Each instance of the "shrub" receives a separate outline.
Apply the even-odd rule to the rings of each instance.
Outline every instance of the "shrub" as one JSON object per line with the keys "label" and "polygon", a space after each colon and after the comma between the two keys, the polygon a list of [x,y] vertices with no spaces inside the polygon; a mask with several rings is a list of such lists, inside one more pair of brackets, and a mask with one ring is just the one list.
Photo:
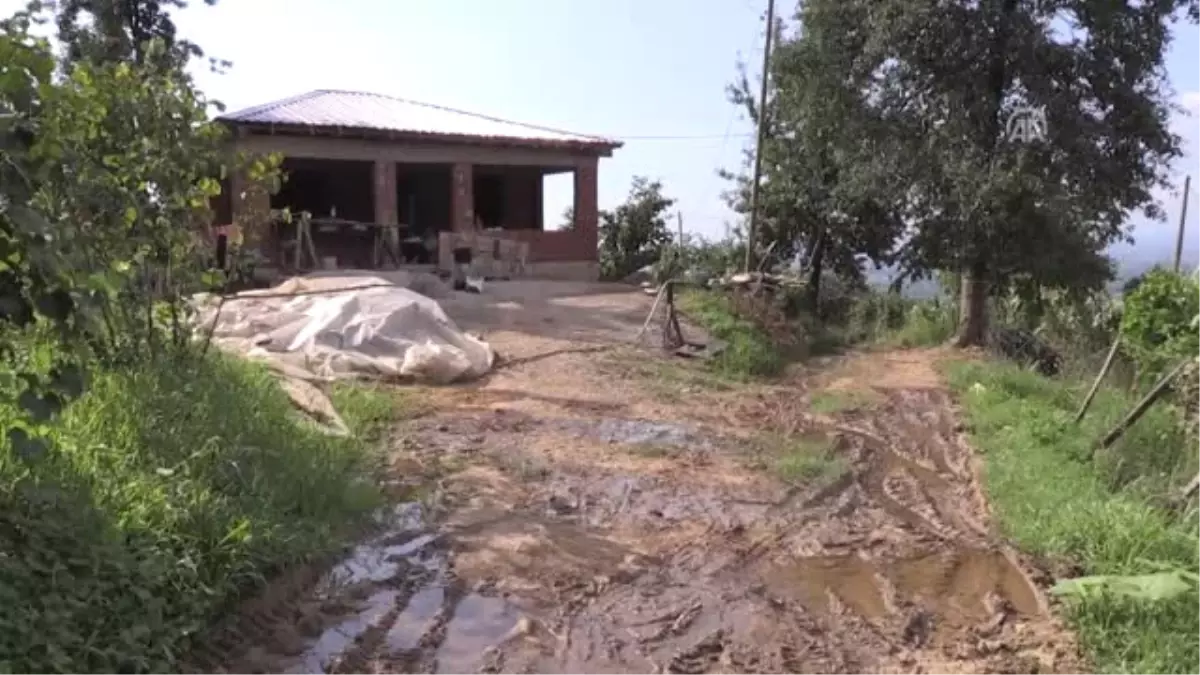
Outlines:
{"label": "shrub", "polygon": [[1182,275],[1158,267],[1145,274],[1136,288],[1125,297],[1120,326],[1123,347],[1135,362],[1142,376],[1151,377],[1158,375],[1184,358],[1196,356],[1200,351],[1200,335],[1193,323],[1200,311],[1200,288],[1195,277]]}
{"label": "shrub", "polygon": [[[265,370],[215,355],[192,364],[148,363],[122,372],[100,371],[88,393],[68,408],[59,425],[51,430],[52,450],[33,462],[22,461],[0,444],[0,597],[5,609],[0,620],[0,670],[12,672],[173,672],[193,639],[235,601],[281,567],[306,561],[335,547],[355,520],[378,503],[379,495],[370,475],[371,455],[363,438],[331,438],[296,420],[289,402]],[[358,397],[362,410],[347,410],[346,419],[365,422],[387,413],[377,398]],[[18,411],[0,407],[0,426]]]}

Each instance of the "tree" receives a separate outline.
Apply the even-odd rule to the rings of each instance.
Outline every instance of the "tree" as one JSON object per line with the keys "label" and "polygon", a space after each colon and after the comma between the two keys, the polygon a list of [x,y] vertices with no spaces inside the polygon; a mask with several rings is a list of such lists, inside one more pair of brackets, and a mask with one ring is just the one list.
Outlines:
{"label": "tree", "polygon": [[611,211],[602,211],[599,215],[599,255],[602,278],[620,279],[658,260],[664,248],[672,239],[667,222],[667,212],[674,205],[675,201],[662,195],[662,182],[650,180],[644,177],[635,177],[626,201]]}
{"label": "tree", "polygon": [[[774,26],[777,47],[771,58],[767,104],[757,101],[744,71],[729,91],[732,102],[744,107],[749,117],[767,128],[761,151],[763,168],[759,196],[759,220],[756,249],[769,248],[774,261],[788,262],[800,255],[808,274],[808,305],[817,307],[822,276],[826,269],[851,280],[862,280],[861,259],[886,261],[900,224],[898,214],[868,180],[863,180],[859,167],[871,160],[872,121],[859,111],[858,98],[869,72],[855,66],[855,54],[861,51],[865,36],[856,30],[863,12],[844,11],[827,2],[806,2],[796,15],[801,27],[795,35],[785,35],[781,24]],[[750,178],[744,173],[738,176],[725,175],[737,181],[730,202],[735,211],[749,213]],[[747,167],[753,155],[747,154]]]}
{"label": "tree", "polygon": [[[184,64],[193,57],[203,57],[203,51],[194,43],[180,38],[169,10],[186,8],[188,0],[62,0],[57,17],[58,37],[65,47],[65,56],[68,64],[86,59],[109,62],[126,60],[142,64],[148,56],[148,44],[154,40],[161,40],[166,48],[159,54],[177,65]],[[214,5],[217,0],[204,0],[205,4]]]}
{"label": "tree", "polygon": [[[858,102],[858,115],[885,122],[886,141],[865,173],[890,191],[892,204],[903,209],[908,226],[898,255],[904,267],[918,271],[957,270],[963,275],[958,345],[978,344],[986,338],[987,297],[1015,286],[1096,289],[1111,277],[1111,265],[1103,252],[1110,243],[1128,237],[1127,217],[1140,208],[1153,218],[1161,216],[1151,190],[1165,185],[1167,164],[1180,154],[1180,139],[1168,130],[1169,92],[1163,61],[1173,20],[1184,6],[1195,21],[1196,1],[1173,0],[1139,3],[1101,3],[1084,0],[996,0],[931,3],[918,0],[850,0],[829,11],[856,15],[863,48],[855,61],[871,68],[871,80]],[[1045,137],[1024,143],[1008,134],[1009,119],[1032,113],[1045,116]]]}
{"label": "tree", "polygon": [[20,12],[0,23],[0,150],[0,261],[0,344],[0,382],[0,396],[14,395],[17,407],[25,413],[25,419],[6,420],[4,431],[13,450],[27,460],[44,448],[35,436],[69,399],[81,393],[84,383],[79,365],[57,353],[39,363],[21,363],[14,338],[40,326],[48,326],[62,343],[71,343],[85,327],[89,295],[80,288],[78,271],[74,269],[54,226],[32,203],[43,186],[48,164],[39,158],[35,149],[40,131],[37,120],[43,105],[40,93],[51,86],[54,63],[48,43],[29,35],[33,12]]}

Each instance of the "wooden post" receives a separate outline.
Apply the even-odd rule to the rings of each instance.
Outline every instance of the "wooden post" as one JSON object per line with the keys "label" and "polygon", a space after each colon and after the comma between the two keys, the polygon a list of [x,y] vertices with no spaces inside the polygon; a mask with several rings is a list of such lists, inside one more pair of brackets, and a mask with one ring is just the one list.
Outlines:
{"label": "wooden post", "polygon": [[1074,419],[1074,423],[1077,424],[1083,419],[1093,400],[1098,390],[1103,379],[1109,371],[1113,363],[1120,344],[1120,334],[1114,340],[1101,369],[1091,387]]}
{"label": "wooden post", "polygon": [[1174,271],[1179,272],[1181,267],[1184,239],[1186,218],[1190,187],[1190,175],[1186,175],[1185,180],[1177,237],[1174,259]]}
{"label": "wooden post", "polygon": [[1189,357],[1180,363],[1157,383],[1145,397],[1135,405],[1133,409],[1100,441],[1099,448],[1105,448],[1109,447],[1114,443],[1165,393],[1169,384],[1188,364],[1194,357]]}
{"label": "wooden post", "polygon": [[757,138],[751,190],[749,220],[746,244],[744,270],[747,274],[753,269],[758,207],[762,161],[762,149],[766,135],[766,125],[767,99],[771,48],[774,29],[774,0],[768,0],[764,51],[757,124]]}

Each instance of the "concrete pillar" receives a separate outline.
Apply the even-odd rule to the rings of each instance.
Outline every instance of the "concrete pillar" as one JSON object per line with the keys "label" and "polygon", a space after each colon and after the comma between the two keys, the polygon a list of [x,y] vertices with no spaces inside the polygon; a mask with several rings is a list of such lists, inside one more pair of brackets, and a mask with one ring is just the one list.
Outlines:
{"label": "concrete pillar", "polygon": [[396,166],[394,162],[386,161],[375,161],[373,169],[374,206],[374,222],[382,224],[398,224],[397,188],[396,181]]}
{"label": "concrete pillar", "polygon": [[452,167],[452,181],[451,230],[458,232],[473,230],[475,217],[473,206],[474,202],[473,187],[473,165],[466,163],[455,163]]}
{"label": "concrete pillar", "polygon": [[598,246],[598,158],[589,158],[581,161],[574,171],[574,201],[573,206],[576,231],[583,240],[582,244],[594,257]]}

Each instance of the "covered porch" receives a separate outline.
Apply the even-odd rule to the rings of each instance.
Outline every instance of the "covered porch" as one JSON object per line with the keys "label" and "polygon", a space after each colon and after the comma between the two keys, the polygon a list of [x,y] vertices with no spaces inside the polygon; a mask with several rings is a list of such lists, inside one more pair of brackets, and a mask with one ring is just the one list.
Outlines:
{"label": "covered porch", "polygon": [[[597,252],[597,155],[485,145],[413,143],[387,139],[309,137],[238,129],[236,144],[239,151],[282,154],[286,179],[280,191],[268,197],[232,186],[231,222],[238,223],[275,209],[312,214],[309,230],[312,250],[306,256],[297,223],[272,222],[264,231],[260,252],[271,268],[290,274],[321,266],[366,269],[416,265],[449,271],[453,259],[448,248],[471,247],[483,258],[510,258],[496,268],[496,276],[535,276],[589,280],[598,277]],[[574,224],[570,229],[548,230],[542,213],[545,177],[563,174],[572,175]]]}

